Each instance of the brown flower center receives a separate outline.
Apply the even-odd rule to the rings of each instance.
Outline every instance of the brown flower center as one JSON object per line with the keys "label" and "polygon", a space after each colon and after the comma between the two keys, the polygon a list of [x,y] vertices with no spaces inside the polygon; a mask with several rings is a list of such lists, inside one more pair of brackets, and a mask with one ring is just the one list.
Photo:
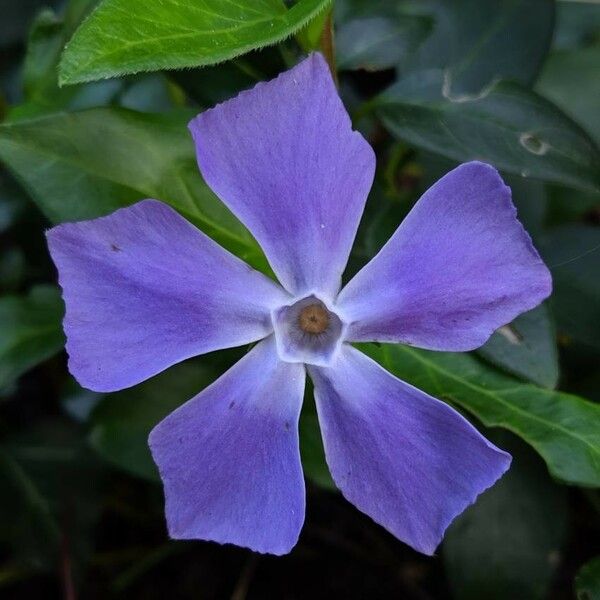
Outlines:
{"label": "brown flower center", "polygon": [[319,304],[311,304],[311,305],[304,307],[300,312],[298,319],[300,328],[306,333],[315,334],[323,333],[327,329],[330,320],[328,312],[324,307]]}

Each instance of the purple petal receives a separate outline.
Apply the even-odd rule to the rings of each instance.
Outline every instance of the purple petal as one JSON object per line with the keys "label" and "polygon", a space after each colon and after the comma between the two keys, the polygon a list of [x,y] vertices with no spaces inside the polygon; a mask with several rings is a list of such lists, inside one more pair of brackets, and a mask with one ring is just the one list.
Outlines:
{"label": "purple petal", "polygon": [[70,371],[84,387],[99,391],[112,391],[133,385],[186,358],[213,350],[245,344],[263,338],[272,331],[270,309],[288,300],[287,294],[273,282],[224,250],[166,205],[153,200],[145,200],[108,216],[88,221],[57,226],[47,233],[50,252],[57,266],[66,306],[65,327]]}
{"label": "purple petal", "polygon": [[482,492],[492,485],[510,466],[510,456],[492,445],[462,416],[444,403],[395,378],[376,363],[351,346],[345,345],[336,364],[329,368],[309,367],[315,386],[315,394],[327,461],[334,480],[346,498],[401,540],[424,554],[433,554],[448,525]]}
{"label": "purple petal", "polygon": [[334,86],[328,67],[321,55],[313,54],[299,65],[270,82],[263,83],[231,100],[201,114],[189,124],[195,141],[199,165],[206,182],[253,234],[262,247],[276,275],[289,292],[297,295],[318,292],[331,297],[339,290],[340,281],[373,178],[375,163],[374,153],[362,136],[351,129],[351,123]]}
{"label": "purple petal", "polygon": [[349,326],[348,339],[352,341],[382,341],[401,342],[433,350],[464,351],[479,347],[499,327],[540,303],[551,291],[550,273],[533,247],[530,238],[517,219],[510,192],[495,169],[483,163],[473,162],[456,167],[426,192],[378,255],[358,273],[340,293],[338,306]]}
{"label": "purple petal", "polygon": [[244,546],[260,552],[280,555],[289,552],[296,542],[304,520],[305,492],[299,451],[298,422],[304,389],[305,371],[302,365],[281,362],[277,356],[272,336],[258,345],[211,386],[172,413],[154,428],[150,435],[149,443],[165,487],[167,523],[171,537],[178,539],[201,539]]}

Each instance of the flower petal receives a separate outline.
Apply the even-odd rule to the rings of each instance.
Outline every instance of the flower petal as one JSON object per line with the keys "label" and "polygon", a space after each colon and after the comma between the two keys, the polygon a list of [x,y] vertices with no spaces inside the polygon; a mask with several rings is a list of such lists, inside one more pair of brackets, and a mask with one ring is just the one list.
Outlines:
{"label": "flower petal", "polygon": [[533,247],[530,238],[517,219],[510,192],[495,169],[483,163],[473,162],[456,167],[426,192],[377,256],[358,273],[340,293],[338,306],[349,326],[348,339],[352,341],[394,341],[435,350],[460,351],[470,350],[481,346],[497,328],[508,323],[521,313],[537,305],[552,292],[550,273]]}
{"label": "flower petal", "polygon": [[433,554],[448,525],[482,492],[493,484],[510,466],[510,456],[492,445],[465,419],[446,404],[397,379],[356,349],[345,345],[336,364],[329,368],[310,367],[309,372],[315,384],[315,395],[327,461],[334,480],[346,498],[401,540],[424,554]]}
{"label": "flower petal", "polygon": [[89,221],[60,225],[47,232],[50,251],[57,266],[66,306],[65,327],[70,371],[84,387],[99,391],[112,391],[133,385],[186,358],[213,350],[245,344],[263,338],[272,331],[270,309],[288,300],[287,294],[273,282],[224,250],[166,205],[153,200],[146,200],[107,216]]}
{"label": "flower petal", "polygon": [[372,149],[360,134],[351,130],[351,123],[334,86],[328,67],[321,55],[315,54],[271,82],[261,83],[235,98],[201,114],[189,124],[195,141],[199,166],[206,182],[248,228],[262,247],[274,271],[285,288],[295,295],[319,292],[332,297],[339,290],[340,282],[374,174],[375,158]]}
{"label": "flower petal", "polygon": [[289,552],[296,542],[304,520],[305,492],[299,451],[298,422],[304,389],[305,373],[303,365],[280,362],[277,356],[273,337],[263,341],[212,385],[171,414],[154,428],[150,435],[149,443],[165,487],[167,523],[171,537],[178,539],[201,539],[244,546],[260,552],[280,555]]}

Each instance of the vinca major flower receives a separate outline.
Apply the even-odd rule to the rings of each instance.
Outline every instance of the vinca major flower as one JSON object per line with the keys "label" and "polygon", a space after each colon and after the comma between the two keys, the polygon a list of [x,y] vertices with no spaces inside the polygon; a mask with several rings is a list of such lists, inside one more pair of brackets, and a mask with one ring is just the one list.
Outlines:
{"label": "vinca major flower", "polygon": [[59,225],[48,232],[49,247],[58,269],[66,307],[65,326],[70,371],[84,387],[102,392],[130,387],[185,359],[213,351],[257,342],[248,353],[214,383],[165,418],[152,431],[148,443],[164,484],[168,530],[172,538],[214,540],[277,555],[289,552],[298,539],[305,513],[305,490],[299,450],[298,424],[307,374],[312,380],[327,463],[336,485],[350,502],[400,539],[423,553],[433,554],[450,522],[509,469],[510,456],[487,441],[467,420],[448,405],[399,380],[351,344],[358,341],[394,342],[437,351],[469,351],[483,344],[494,330],[540,303],[551,291],[551,277],[517,218],[509,191],[493,167],[477,162],[463,164],[446,175],[425,193],[380,252],[342,288],[342,277],[374,175],[375,157],[370,145],[353,129],[322,57],[315,53],[291,70],[205,112],[190,122],[200,170],[207,184],[251,232],[264,251],[279,284],[234,257],[165,204],[148,199],[95,220]]}

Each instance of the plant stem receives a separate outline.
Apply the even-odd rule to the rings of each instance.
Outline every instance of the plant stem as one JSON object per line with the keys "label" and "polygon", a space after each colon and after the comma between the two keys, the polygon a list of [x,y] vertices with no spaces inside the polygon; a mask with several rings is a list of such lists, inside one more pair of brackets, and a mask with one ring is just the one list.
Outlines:
{"label": "plant stem", "polygon": [[333,29],[332,13],[330,12],[327,17],[321,34],[320,45],[321,50],[330,68],[336,86],[338,86],[338,82],[336,65],[335,54],[334,36]]}

